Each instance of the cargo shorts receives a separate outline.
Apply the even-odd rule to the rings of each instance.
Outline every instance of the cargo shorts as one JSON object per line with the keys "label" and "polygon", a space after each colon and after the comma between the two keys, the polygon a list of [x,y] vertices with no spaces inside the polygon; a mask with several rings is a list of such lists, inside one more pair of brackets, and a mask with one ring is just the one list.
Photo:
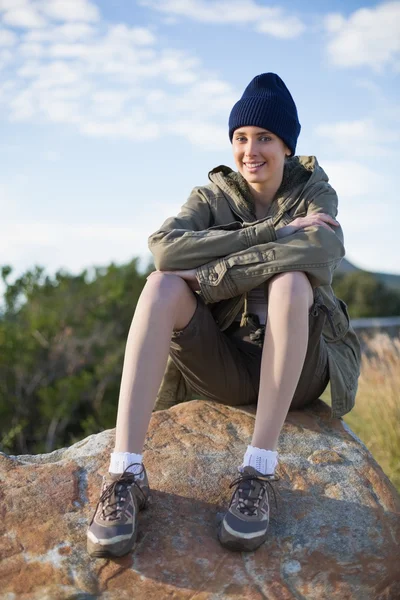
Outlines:
{"label": "cargo shorts", "polygon": [[[264,340],[265,326],[260,326],[257,317],[250,319],[251,324],[241,328],[240,322],[235,322],[225,331],[220,330],[212,315],[210,310],[199,295],[195,294],[197,301],[197,307],[191,320],[183,330],[173,331],[169,355],[180,371],[196,397],[234,406],[252,404],[257,404],[260,376],[262,351]],[[327,350],[322,331],[326,316],[318,301],[315,301],[309,311],[309,340],[303,368],[289,410],[301,408],[320,397],[329,382],[329,374]]]}

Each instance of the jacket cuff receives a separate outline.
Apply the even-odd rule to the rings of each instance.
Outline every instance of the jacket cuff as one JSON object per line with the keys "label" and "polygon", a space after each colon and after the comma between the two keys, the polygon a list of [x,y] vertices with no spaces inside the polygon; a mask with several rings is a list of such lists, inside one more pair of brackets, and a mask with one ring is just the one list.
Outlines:
{"label": "jacket cuff", "polygon": [[252,226],[252,246],[258,245],[276,241],[277,239],[275,228],[272,219],[269,219],[262,222],[256,224]]}
{"label": "jacket cuff", "polygon": [[227,298],[234,297],[236,294],[234,283],[229,281],[229,277],[227,273],[225,261],[223,259],[198,267],[196,270],[196,275],[200,288],[201,295],[206,302],[210,303],[214,303]]}

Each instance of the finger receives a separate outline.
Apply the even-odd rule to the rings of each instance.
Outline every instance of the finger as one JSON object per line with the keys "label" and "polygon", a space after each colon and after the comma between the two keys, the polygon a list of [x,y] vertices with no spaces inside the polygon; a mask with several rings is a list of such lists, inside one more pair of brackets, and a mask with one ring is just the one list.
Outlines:
{"label": "finger", "polygon": [[317,223],[320,225],[324,224],[325,226],[328,222],[328,224],[336,225],[336,221],[332,219],[333,218],[327,216],[324,218],[323,218],[320,216],[319,215],[316,219],[316,223]]}
{"label": "finger", "polygon": [[313,219],[313,222],[312,220],[311,225],[316,226],[327,226],[325,222],[321,219],[317,218],[319,219]]}
{"label": "finger", "polygon": [[325,224],[322,224],[321,222],[321,226],[328,230],[332,232],[333,231],[335,230],[331,227]]}
{"label": "finger", "polygon": [[332,230],[327,223],[318,216],[311,219],[307,225],[307,226],[322,227],[327,228]]}
{"label": "finger", "polygon": [[330,215],[329,215],[325,213],[319,213],[319,217],[331,223],[336,226],[339,225],[338,221]]}

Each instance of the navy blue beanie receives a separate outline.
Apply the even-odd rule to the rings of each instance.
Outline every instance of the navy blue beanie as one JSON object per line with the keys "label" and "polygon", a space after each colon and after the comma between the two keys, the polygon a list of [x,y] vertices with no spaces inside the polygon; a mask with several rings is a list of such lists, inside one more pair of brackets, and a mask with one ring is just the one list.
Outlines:
{"label": "navy blue beanie", "polygon": [[229,118],[229,136],[232,143],[233,132],[240,127],[255,126],[269,130],[283,140],[294,155],[301,126],[298,119],[297,108],[290,93],[285,84],[279,76],[273,73],[265,73],[255,77],[246,88],[240,100],[234,105]]}

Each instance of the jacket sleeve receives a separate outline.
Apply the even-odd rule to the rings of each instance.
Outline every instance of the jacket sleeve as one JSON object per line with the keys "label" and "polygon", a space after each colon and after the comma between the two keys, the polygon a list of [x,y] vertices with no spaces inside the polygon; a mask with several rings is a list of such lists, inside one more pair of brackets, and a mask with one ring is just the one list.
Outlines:
{"label": "jacket sleeve", "polygon": [[195,188],[177,216],[167,219],[159,230],[150,236],[148,242],[149,248],[153,255],[156,269],[165,270],[192,269],[227,256],[233,252],[240,252],[254,246],[276,240],[276,233],[271,219],[267,218],[250,225],[237,221],[221,226],[212,226],[213,216],[207,193],[204,188]]}
{"label": "jacket sleeve", "polygon": [[[333,230],[328,230],[320,226],[310,226],[293,234],[265,244],[260,244],[249,249],[234,253],[199,267],[196,272],[202,296],[209,302],[215,302],[242,294],[260,285],[276,274],[291,271],[301,271],[307,274],[313,287],[331,284],[333,272],[344,256],[343,233],[340,225]],[[337,194],[326,182],[321,192],[315,195],[308,205],[307,214],[322,212],[337,217]]]}

